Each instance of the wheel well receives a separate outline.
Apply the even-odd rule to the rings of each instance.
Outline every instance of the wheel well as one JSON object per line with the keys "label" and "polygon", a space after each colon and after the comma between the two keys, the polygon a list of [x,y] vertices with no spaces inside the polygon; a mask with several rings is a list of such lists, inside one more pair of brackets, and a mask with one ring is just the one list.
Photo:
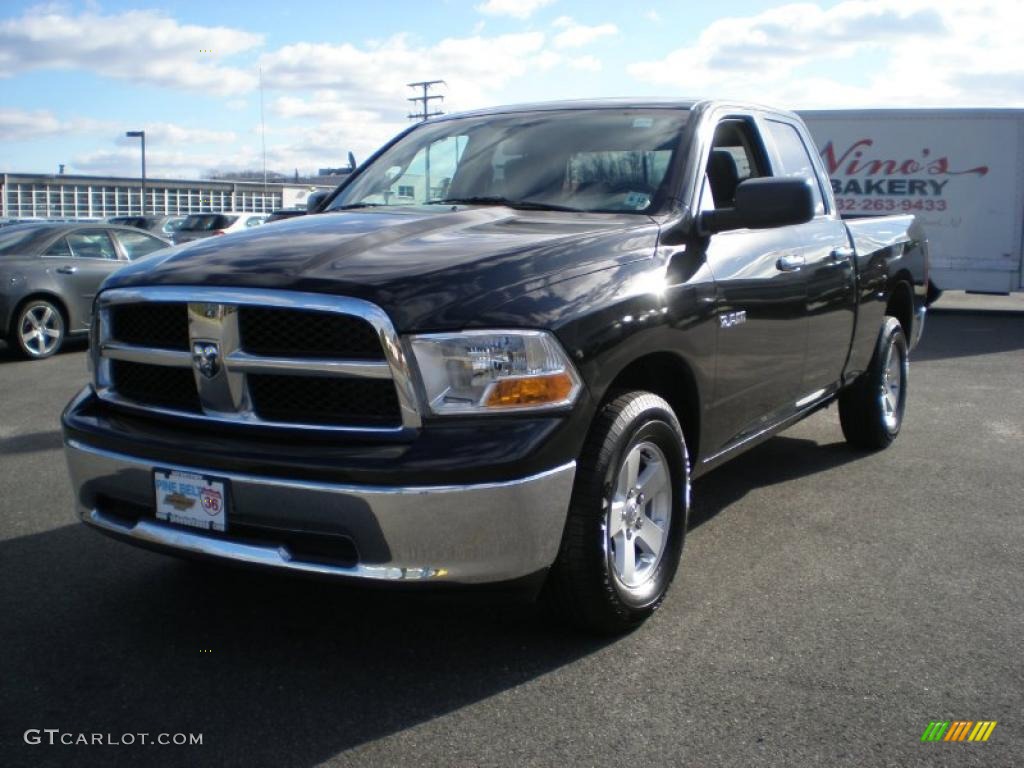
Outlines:
{"label": "wheel well", "polygon": [[669,403],[681,424],[691,465],[698,456],[700,429],[700,407],[699,394],[693,372],[683,359],[671,353],[654,353],[634,360],[620,372],[608,388],[607,393],[629,389],[645,390],[660,396]]}
{"label": "wheel well", "polygon": [[897,276],[892,286],[886,309],[886,314],[895,317],[899,320],[907,339],[911,338],[912,334],[913,312],[913,290],[908,277],[902,274]]}
{"label": "wheel well", "polygon": [[67,307],[59,297],[53,294],[44,292],[36,292],[26,296],[17,303],[14,310],[11,315],[8,332],[13,334],[16,329],[14,325],[18,315],[26,304],[34,300],[41,299],[53,304],[61,314],[64,323],[65,335],[65,339],[70,333],[70,320]]}

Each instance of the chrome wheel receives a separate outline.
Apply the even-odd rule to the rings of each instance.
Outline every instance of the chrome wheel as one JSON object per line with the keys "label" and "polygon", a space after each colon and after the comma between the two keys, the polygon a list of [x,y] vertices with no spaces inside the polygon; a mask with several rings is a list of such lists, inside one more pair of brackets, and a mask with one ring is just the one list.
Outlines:
{"label": "chrome wheel", "polygon": [[24,309],[20,317],[19,330],[21,345],[27,354],[33,357],[45,357],[54,353],[60,345],[64,332],[64,326],[63,319],[59,311],[53,305],[46,303],[31,304]]}
{"label": "chrome wheel", "polygon": [[618,471],[614,492],[609,504],[606,522],[606,547],[614,575],[625,587],[634,588],[641,586],[653,576],[667,546],[672,513],[672,491],[670,466],[662,450],[652,442],[644,441],[633,446],[625,457]]}
{"label": "chrome wheel", "polygon": [[879,392],[883,421],[887,429],[892,432],[898,428],[901,415],[900,404],[904,382],[905,366],[902,352],[893,344],[889,344],[882,372],[882,379]]}

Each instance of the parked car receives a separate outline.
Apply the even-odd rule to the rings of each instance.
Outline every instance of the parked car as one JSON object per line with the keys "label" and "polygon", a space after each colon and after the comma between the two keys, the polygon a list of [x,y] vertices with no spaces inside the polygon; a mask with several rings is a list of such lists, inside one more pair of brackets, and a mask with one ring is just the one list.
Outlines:
{"label": "parked car", "polygon": [[98,325],[91,351],[95,379],[71,401],[62,421],[77,512],[86,524],[121,540],[169,552],[370,582],[472,584],[512,581],[535,586],[560,616],[600,632],[624,632],[646,619],[664,598],[681,559],[693,480],[821,408],[837,402],[842,433],[855,449],[884,449],[900,432],[908,390],[908,352],[921,335],[926,305],[927,243],[913,215],[842,220],[822,164],[802,121],[790,112],[729,102],[596,101],[491,109],[424,122],[405,131],[353,174],[316,213],[252,232],[192,244],[119,271],[98,295]]}
{"label": "parked car", "polygon": [[307,210],[303,208],[304,209],[279,209],[272,212],[265,221],[265,224],[288,219],[307,214]]}
{"label": "parked car", "polygon": [[107,219],[109,223],[139,228],[169,240],[173,238],[173,234],[178,230],[187,217],[183,215],[156,215],[154,216],[120,216]]}
{"label": "parked car", "polygon": [[225,213],[205,213],[189,215],[174,233],[173,240],[175,244],[183,243],[216,235],[222,235],[241,231],[264,224],[269,214],[223,212]]}
{"label": "parked car", "polygon": [[15,224],[0,230],[0,336],[26,357],[37,359],[49,357],[59,351],[66,337],[84,334],[89,330],[92,301],[102,281],[126,263],[170,245],[168,241],[133,228],[96,224],[48,223]]}

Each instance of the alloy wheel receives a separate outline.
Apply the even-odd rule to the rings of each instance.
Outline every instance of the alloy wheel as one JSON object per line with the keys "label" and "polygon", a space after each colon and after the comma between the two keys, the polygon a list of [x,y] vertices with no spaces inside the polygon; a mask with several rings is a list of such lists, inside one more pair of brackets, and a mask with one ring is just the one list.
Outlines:
{"label": "alloy wheel", "polygon": [[63,334],[63,320],[59,312],[51,305],[42,303],[30,305],[23,311],[19,330],[23,347],[30,356],[37,357],[44,357],[53,353],[60,344]]}
{"label": "alloy wheel", "polygon": [[879,395],[881,401],[883,421],[890,432],[894,432],[899,427],[900,413],[900,403],[903,385],[904,373],[904,364],[902,352],[894,344],[890,344],[888,348],[883,369]]}
{"label": "alloy wheel", "polygon": [[625,456],[616,476],[616,483],[606,518],[606,547],[614,576],[626,587],[633,589],[641,586],[652,578],[667,547],[672,514],[672,494],[670,465],[662,450],[652,442],[644,441],[633,446]]}

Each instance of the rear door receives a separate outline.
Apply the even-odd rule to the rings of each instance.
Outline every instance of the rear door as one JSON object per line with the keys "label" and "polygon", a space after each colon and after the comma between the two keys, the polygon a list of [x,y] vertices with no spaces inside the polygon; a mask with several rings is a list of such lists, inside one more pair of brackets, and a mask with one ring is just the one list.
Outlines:
{"label": "rear door", "polygon": [[52,268],[61,290],[62,296],[68,307],[70,316],[70,330],[81,330],[89,325],[93,300],[102,281],[123,264],[107,229],[88,229],[74,231],[59,239],[43,255],[54,260]]}
{"label": "rear door", "polygon": [[[719,450],[754,434],[786,415],[799,396],[806,343],[804,271],[792,267],[789,261],[797,251],[804,235],[795,226],[768,230],[736,230],[717,233],[706,240],[704,257],[715,279],[718,346],[709,443]],[[745,115],[719,120],[708,157],[699,206],[702,210],[733,207],[736,187],[744,179],[771,174],[769,158],[753,116]]]}
{"label": "rear door", "polygon": [[829,191],[822,186],[823,172],[813,159],[816,155],[796,120],[784,115],[767,115],[762,124],[772,151],[773,176],[805,178],[811,186],[816,205],[816,216],[811,222],[791,228],[801,242],[799,259],[806,292],[807,340],[799,399],[798,403],[813,402],[840,379],[849,351],[855,320],[856,291],[852,251],[845,226],[837,214]]}

